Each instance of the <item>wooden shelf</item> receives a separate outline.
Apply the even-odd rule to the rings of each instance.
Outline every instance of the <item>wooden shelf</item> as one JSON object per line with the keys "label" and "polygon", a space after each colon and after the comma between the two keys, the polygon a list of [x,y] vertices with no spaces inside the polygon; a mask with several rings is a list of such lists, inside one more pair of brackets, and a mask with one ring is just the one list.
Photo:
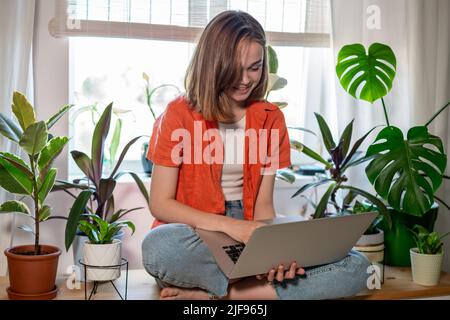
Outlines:
{"label": "wooden shelf", "polygon": [[443,296],[450,296],[450,274],[442,272],[440,283],[436,286],[427,287],[416,284],[412,281],[411,269],[409,268],[392,267],[386,266],[385,269],[385,277],[384,284],[381,285],[381,289],[375,289],[371,290],[367,289],[351,299],[380,300],[407,299]]}
{"label": "wooden shelf", "polygon": [[[385,282],[381,285],[381,289],[366,290],[351,299],[382,300],[399,299],[424,298],[442,296],[450,296],[450,274],[442,273],[441,279],[439,285],[431,287],[421,286],[412,282],[411,272],[410,268],[399,268],[385,266]],[[159,297],[159,289],[154,280],[145,270],[129,270],[128,297],[129,300],[157,300]],[[56,300],[84,300],[84,284],[82,283],[80,289],[69,290],[66,284],[67,276],[58,277],[57,283],[59,290]],[[109,282],[100,285],[98,292],[93,300],[116,300],[120,299]],[[8,277],[0,277],[0,300],[8,298],[5,290],[8,286]],[[123,272],[121,278],[114,283],[122,294],[125,287],[125,273]],[[89,284],[88,289],[93,285]]]}

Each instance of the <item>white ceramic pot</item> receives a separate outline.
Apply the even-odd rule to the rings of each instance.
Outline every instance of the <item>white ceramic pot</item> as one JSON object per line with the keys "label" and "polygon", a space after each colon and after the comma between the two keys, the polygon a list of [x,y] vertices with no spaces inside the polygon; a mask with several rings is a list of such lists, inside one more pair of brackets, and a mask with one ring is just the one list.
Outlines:
{"label": "white ceramic pot", "polygon": [[[101,266],[99,267],[108,266],[118,266],[121,262],[121,246],[122,242],[115,238],[111,244],[92,244],[86,241],[84,245],[83,262],[90,266]],[[99,268],[87,267],[87,281],[105,281],[114,280],[120,277],[121,270],[120,266],[113,268]]]}
{"label": "white ceramic pot", "polygon": [[[85,243],[88,239],[89,238],[82,233],[80,231],[75,237],[72,246],[73,250],[73,254],[74,264],[77,268],[75,270],[77,278],[78,279],[83,282],[90,282],[84,279],[84,266],[78,262],[83,259],[84,247]],[[112,238],[114,239],[123,240],[124,235],[124,231],[120,230],[117,235]]]}
{"label": "white ceramic pot", "polygon": [[421,254],[418,252],[418,248],[411,248],[410,251],[411,262],[412,276],[414,282],[421,285],[428,286],[433,286],[438,284],[440,279],[443,257],[443,253],[437,254]]}
{"label": "white ceramic pot", "polygon": [[374,234],[365,234],[360,237],[355,245],[353,249],[364,254],[373,265],[377,265],[379,267],[380,275],[379,273],[381,283],[383,283],[384,276],[383,272],[384,248],[384,232],[378,228],[378,233]]}

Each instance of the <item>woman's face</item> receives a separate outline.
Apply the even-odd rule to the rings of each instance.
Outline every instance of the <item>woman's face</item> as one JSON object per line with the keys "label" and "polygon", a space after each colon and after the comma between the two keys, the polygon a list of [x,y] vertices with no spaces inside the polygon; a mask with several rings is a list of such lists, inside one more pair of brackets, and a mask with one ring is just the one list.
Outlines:
{"label": "woman's face", "polygon": [[263,62],[264,55],[263,48],[258,42],[252,41],[244,43],[241,47],[241,60],[242,76],[239,82],[235,84],[226,92],[228,96],[239,104],[243,103],[250,95],[254,88],[258,85],[261,78],[264,60]]}

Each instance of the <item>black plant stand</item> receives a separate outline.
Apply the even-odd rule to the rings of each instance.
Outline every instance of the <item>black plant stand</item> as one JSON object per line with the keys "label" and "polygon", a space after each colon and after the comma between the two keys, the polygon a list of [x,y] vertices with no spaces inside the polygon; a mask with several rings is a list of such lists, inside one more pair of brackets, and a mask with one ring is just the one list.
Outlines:
{"label": "black plant stand", "polygon": [[119,291],[114,284],[112,279],[104,282],[110,282],[121,299],[122,300],[127,300],[128,280],[128,262],[125,258],[121,258],[121,263],[117,265],[105,266],[97,266],[89,265],[85,263],[80,259],[79,262],[84,268],[85,290],[85,300],[91,300],[91,299],[97,292],[97,290],[102,281],[93,281],[93,288],[88,299],[87,294],[87,269],[91,268],[96,269],[120,269],[124,266],[126,266],[126,271],[125,294],[125,298],[121,295]]}

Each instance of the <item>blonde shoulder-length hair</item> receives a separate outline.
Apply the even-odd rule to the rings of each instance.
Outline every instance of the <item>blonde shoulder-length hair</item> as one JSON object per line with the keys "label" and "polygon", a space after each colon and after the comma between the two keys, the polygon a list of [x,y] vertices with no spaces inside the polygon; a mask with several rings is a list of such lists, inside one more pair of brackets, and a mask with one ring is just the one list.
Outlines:
{"label": "blonde shoulder-length hair", "polygon": [[230,10],[220,13],[210,21],[201,35],[185,77],[186,98],[192,107],[203,115],[206,120],[229,121],[233,116],[230,99],[225,92],[239,81],[242,72],[240,62],[240,47],[248,41],[255,41],[263,47],[264,54],[261,79],[248,98],[246,102],[263,99],[267,88],[268,75],[266,41],[265,32],[258,21],[246,12]]}

